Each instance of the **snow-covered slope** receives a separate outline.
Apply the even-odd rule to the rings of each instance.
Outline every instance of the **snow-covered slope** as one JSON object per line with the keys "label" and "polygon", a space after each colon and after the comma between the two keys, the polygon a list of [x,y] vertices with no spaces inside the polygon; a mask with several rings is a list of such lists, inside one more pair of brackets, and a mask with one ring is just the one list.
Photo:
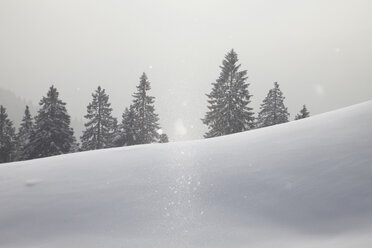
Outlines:
{"label": "snow-covered slope", "polygon": [[0,247],[80,247],[128,247],[133,248],[162,247],[284,247],[288,248],[317,247],[372,247],[372,101],[299,121],[253,131],[212,139],[178,143],[148,145],[87,152],[25,162],[0,165]]}

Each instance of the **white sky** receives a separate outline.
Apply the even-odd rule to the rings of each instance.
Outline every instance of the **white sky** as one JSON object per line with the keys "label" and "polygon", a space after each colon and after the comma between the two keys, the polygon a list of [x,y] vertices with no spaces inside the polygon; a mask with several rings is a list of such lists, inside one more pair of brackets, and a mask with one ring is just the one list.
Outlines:
{"label": "white sky", "polygon": [[293,118],[305,102],[312,115],[372,99],[372,1],[312,0],[307,1],[289,0],[227,0],[223,1],[213,0],[132,0],[101,0],[62,0],[0,0],[0,87],[11,90],[20,96],[37,103],[52,83],[59,89],[62,99],[68,103],[69,114],[73,117],[82,117],[91,98],[91,94],[99,84],[109,93],[115,115],[119,118],[125,107],[129,105],[142,71],[146,72],[152,84],[152,93],[156,98],[156,108],[161,120],[161,124],[173,140],[200,138],[205,130],[200,120],[204,115],[207,104],[205,94],[210,92],[212,82],[219,76],[219,66],[226,52],[232,48],[236,50],[243,68],[248,70],[252,102],[255,112],[275,80],[278,81],[286,97],[286,103]]}

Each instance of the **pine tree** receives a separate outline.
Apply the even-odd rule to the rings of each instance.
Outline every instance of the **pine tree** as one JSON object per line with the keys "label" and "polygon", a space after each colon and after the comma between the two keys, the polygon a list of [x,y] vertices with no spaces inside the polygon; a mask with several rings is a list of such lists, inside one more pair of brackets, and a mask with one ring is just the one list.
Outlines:
{"label": "pine tree", "polygon": [[137,92],[133,94],[134,99],[133,102],[132,107],[135,114],[134,118],[135,136],[134,144],[146,144],[160,141],[158,131],[160,127],[158,123],[159,119],[157,114],[155,113],[155,109],[154,105],[155,97],[148,95],[148,91],[151,89],[150,84],[147,77],[144,72],[140,78],[140,83],[137,87]]}
{"label": "pine tree", "polygon": [[29,110],[29,106],[26,106],[26,107],[23,118],[18,131],[16,140],[17,142],[17,160],[23,160],[22,155],[25,151],[25,147],[28,143],[31,135],[34,130],[34,126],[33,122],[32,117]]}
{"label": "pine tree", "polygon": [[83,133],[81,138],[82,146],[82,150],[92,150],[106,148],[113,146],[113,140],[115,136],[117,120],[112,116],[112,110],[111,105],[109,102],[109,96],[105,92],[99,85],[97,89],[92,95],[93,99],[91,103],[87,107],[87,113],[84,117],[89,121],[85,125],[86,130]]}
{"label": "pine tree", "polygon": [[274,84],[274,88],[270,90],[267,96],[263,101],[261,105],[259,115],[258,113],[257,126],[260,127],[265,127],[274,125],[282,123],[288,122],[289,114],[287,108],[284,104],[284,97],[282,92],[279,87],[279,85],[276,81]]}
{"label": "pine tree", "polygon": [[159,143],[168,143],[169,141],[167,134],[163,133],[160,135],[160,139]]}
{"label": "pine tree", "polygon": [[309,113],[306,107],[306,105],[303,105],[303,107],[300,111],[300,113],[295,116],[295,120],[297,120],[309,117],[310,115],[310,111]]}
{"label": "pine tree", "polygon": [[24,147],[24,151],[22,157],[24,159],[29,159],[38,158],[62,154],[70,153],[76,141],[73,135],[73,130],[70,126],[70,118],[65,107],[66,103],[59,99],[59,93],[55,87],[51,86],[47,94],[47,96],[42,98],[39,104],[40,108],[36,117],[35,118],[35,125],[34,130],[31,134],[28,142]]}
{"label": "pine tree", "polygon": [[209,130],[204,136],[207,138],[230,134],[245,131],[254,128],[254,114],[251,107],[249,107],[251,96],[248,91],[247,74],[246,70],[239,71],[241,66],[238,62],[238,57],[233,48],[225,57],[222,63],[220,75],[216,82],[212,83],[213,87],[211,93],[207,94],[209,106],[208,107],[209,110],[206,114],[204,119],[202,119],[203,123],[207,125]]}
{"label": "pine tree", "polygon": [[133,106],[131,105],[130,107],[125,109],[124,113],[122,115],[122,122],[119,126],[119,134],[116,138],[114,142],[117,147],[134,145],[136,140],[137,140],[136,136],[135,117],[135,112]]}
{"label": "pine tree", "polygon": [[5,107],[4,108],[1,104],[0,107],[0,163],[4,163],[13,161],[14,158],[16,145],[15,140],[15,129],[11,120],[9,120]]}

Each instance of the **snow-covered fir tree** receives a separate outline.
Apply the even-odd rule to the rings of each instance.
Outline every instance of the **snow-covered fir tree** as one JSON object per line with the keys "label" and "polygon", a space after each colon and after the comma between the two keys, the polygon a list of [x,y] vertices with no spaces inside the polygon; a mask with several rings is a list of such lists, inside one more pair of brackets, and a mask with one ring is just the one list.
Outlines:
{"label": "snow-covered fir tree", "polygon": [[238,55],[233,49],[228,53],[226,54],[222,63],[220,75],[216,82],[212,83],[213,87],[211,93],[207,94],[209,106],[208,107],[209,110],[202,121],[207,125],[209,130],[204,136],[207,138],[230,134],[245,131],[254,128],[254,114],[251,107],[249,105],[251,96],[248,91],[247,74],[247,70],[240,70],[241,65],[238,62]]}
{"label": "snow-covered fir tree", "polygon": [[24,151],[22,155],[22,159],[29,159],[45,157],[55,155],[70,153],[76,141],[73,134],[73,130],[70,126],[70,117],[67,112],[66,107],[66,103],[59,99],[59,93],[55,87],[51,86],[47,94],[47,96],[42,98],[39,104],[40,108],[35,119],[34,131],[30,134],[29,142],[24,145]]}
{"label": "snow-covered fir tree", "polygon": [[279,85],[276,81],[274,84],[274,88],[270,90],[268,94],[261,105],[257,120],[257,127],[265,127],[274,125],[282,123],[288,122],[289,116],[288,110],[286,106],[285,108],[284,101],[285,97],[284,97],[282,92],[279,87]]}
{"label": "snow-covered fir tree", "polygon": [[112,112],[111,103],[109,103],[109,96],[105,92],[99,85],[97,89],[92,95],[93,99],[91,103],[87,107],[87,113],[84,117],[88,120],[85,124],[85,129],[81,138],[82,150],[92,150],[106,148],[113,146],[113,140],[115,136],[116,132],[116,128],[117,120],[112,116]]}
{"label": "snow-covered fir tree", "polygon": [[303,107],[300,111],[300,113],[295,116],[295,120],[297,120],[309,117],[310,116],[310,112],[307,110],[306,105],[303,105]]}
{"label": "snow-covered fir tree", "polygon": [[133,95],[134,99],[132,104],[133,110],[135,114],[134,121],[135,125],[135,137],[134,144],[146,144],[155,142],[159,142],[159,136],[158,131],[160,127],[158,123],[159,119],[158,115],[155,113],[155,109],[154,105],[155,97],[148,95],[148,91],[151,89],[150,84],[147,77],[144,72],[140,78],[140,82],[137,87],[137,91]]}
{"label": "snow-covered fir tree", "polygon": [[31,135],[34,130],[34,125],[32,117],[29,110],[29,106],[26,106],[26,107],[23,118],[18,131],[16,140],[17,142],[17,154],[16,159],[19,160],[23,160],[23,158],[22,154],[24,154],[25,147],[28,143]]}
{"label": "snow-covered fir tree", "polygon": [[167,134],[163,133],[161,134],[160,135],[160,139],[159,143],[168,143],[169,142],[169,138],[168,138]]}
{"label": "snow-covered fir tree", "polygon": [[135,121],[136,115],[132,104],[129,108],[126,108],[122,115],[122,123],[118,126],[119,132],[114,141],[115,146],[119,147],[123,146],[127,146],[134,145],[136,140],[136,129],[135,125],[136,125]]}
{"label": "snow-covered fir tree", "polygon": [[0,163],[10,162],[14,160],[16,144],[15,139],[15,129],[12,122],[8,117],[5,107],[4,108],[1,104],[0,107]]}

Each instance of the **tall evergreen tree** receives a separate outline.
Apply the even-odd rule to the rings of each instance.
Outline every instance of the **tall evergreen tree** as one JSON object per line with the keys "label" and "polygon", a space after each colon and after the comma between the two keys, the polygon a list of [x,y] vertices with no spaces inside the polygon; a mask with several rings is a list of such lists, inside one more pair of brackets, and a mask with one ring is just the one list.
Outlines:
{"label": "tall evergreen tree", "polygon": [[158,123],[159,119],[157,114],[155,113],[155,109],[154,105],[155,97],[148,95],[148,91],[151,89],[150,84],[147,77],[144,72],[140,78],[140,82],[137,87],[137,91],[133,95],[134,99],[132,105],[133,110],[135,114],[134,119],[135,133],[135,137],[134,144],[146,144],[160,141],[158,131],[160,127]]}
{"label": "tall evergreen tree", "polygon": [[270,90],[268,94],[261,105],[259,115],[258,113],[257,126],[260,127],[265,127],[274,125],[282,123],[288,122],[289,114],[287,108],[284,104],[284,97],[282,92],[279,87],[279,85],[276,81],[274,84],[274,88]]}
{"label": "tall evergreen tree", "polygon": [[295,120],[297,120],[309,117],[310,116],[310,112],[307,110],[306,105],[303,105],[303,107],[300,111],[300,113],[295,116]]}
{"label": "tall evergreen tree", "polygon": [[16,145],[15,140],[15,129],[12,122],[8,117],[5,107],[4,108],[1,104],[0,107],[0,163],[11,162],[14,158]]}
{"label": "tall evergreen tree", "polygon": [[34,130],[34,124],[29,110],[29,106],[26,106],[25,112],[17,134],[17,140],[16,138],[17,144],[17,160],[23,160],[23,156],[26,144],[28,144],[30,138],[32,133]]}
{"label": "tall evergreen tree", "polygon": [[248,91],[247,74],[247,70],[239,70],[241,66],[238,62],[238,57],[236,52],[233,49],[225,55],[225,58],[222,63],[220,75],[216,82],[212,83],[213,87],[211,93],[207,94],[209,106],[208,107],[209,110],[206,114],[204,119],[202,119],[203,123],[207,125],[209,130],[204,136],[207,138],[230,134],[245,131],[254,128],[254,114],[251,107],[249,107],[251,96]]}
{"label": "tall evergreen tree", "polygon": [[119,134],[115,140],[115,146],[121,147],[122,146],[127,146],[134,145],[136,140],[137,140],[136,135],[136,129],[135,124],[136,126],[135,119],[136,117],[133,105],[129,106],[131,107],[125,109],[124,113],[122,115],[122,122],[119,126]]}
{"label": "tall evergreen tree", "polygon": [[70,153],[76,141],[73,135],[73,130],[70,126],[70,118],[65,107],[66,103],[59,99],[59,93],[55,87],[51,86],[47,94],[47,96],[42,98],[39,104],[40,108],[36,117],[35,118],[35,124],[34,131],[30,134],[29,142],[25,144],[24,148],[23,159],[29,159],[45,157],[55,155]]}
{"label": "tall evergreen tree", "polygon": [[116,127],[117,121],[112,115],[111,103],[109,103],[109,96],[105,92],[99,85],[97,89],[92,95],[93,99],[91,103],[87,107],[87,113],[84,117],[89,121],[85,125],[85,130],[81,138],[82,146],[82,150],[92,150],[106,148],[113,146],[113,141],[116,131]]}

